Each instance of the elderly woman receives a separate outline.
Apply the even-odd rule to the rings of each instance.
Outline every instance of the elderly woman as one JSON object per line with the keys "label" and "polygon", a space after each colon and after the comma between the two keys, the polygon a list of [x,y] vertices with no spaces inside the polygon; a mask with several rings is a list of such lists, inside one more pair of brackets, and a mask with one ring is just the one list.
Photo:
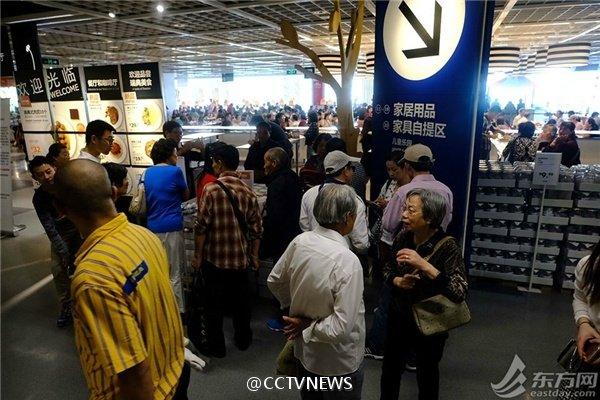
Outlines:
{"label": "elderly woman", "polygon": [[[360,399],[363,379],[362,363],[364,350],[365,330],[362,269],[358,258],[349,249],[344,236],[352,231],[356,217],[357,208],[353,189],[345,185],[325,185],[319,193],[314,203],[314,214],[319,226],[315,229],[297,236],[288,247],[268,277],[268,286],[280,302],[283,310],[289,307],[289,317],[283,317],[286,324],[284,332],[288,340],[294,340],[294,355],[300,362],[300,375],[308,377],[334,376],[348,378],[352,383],[351,392],[342,390],[345,399]],[[303,388],[301,395],[303,399],[314,399],[323,398],[323,393],[308,392]],[[328,390],[328,398],[338,398]]]}
{"label": "elderly woman", "polygon": [[534,123],[527,121],[528,122],[523,122],[518,125],[518,136],[510,141],[504,150],[502,155],[505,161],[512,163],[515,162],[530,162],[534,161],[538,146],[534,140],[532,139],[536,129]]}
{"label": "elderly woman", "polygon": [[440,294],[457,303],[465,299],[467,288],[464,263],[459,245],[442,230],[441,224],[445,214],[445,202],[442,196],[435,192],[423,189],[414,189],[407,194],[402,219],[405,228],[395,239],[393,247],[396,260],[387,264],[384,274],[387,283],[392,285],[392,299],[388,313],[388,325],[381,379],[381,400],[398,399],[401,379],[409,352],[413,348],[416,356],[419,399],[438,400],[439,386],[439,365],[448,333],[424,337],[418,329],[411,311],[413,305],[427,298]]}
{"label": "elderly woman", "polygon": [[[587,256],[580,260],[575,271],[576,281],[573,302],[574,317],[577,328],[577,346],[579,355],[584,363],[580,372],[593,372],[600,373],[600,356],[598,356],[600,349],[600,243],[597,243],[594,247],[590,256]],[[596,398],[600,398],[600,386],[596,385]]]}
{"label": "elderly woman", "polygon": [[580,164],[580,151],[575,133],[575,125],[571,122],[564,122],[560,125],[558,135],[548,146],[544,148],[543,152],[548,152],[561,153],[561,164],[567,167]]}

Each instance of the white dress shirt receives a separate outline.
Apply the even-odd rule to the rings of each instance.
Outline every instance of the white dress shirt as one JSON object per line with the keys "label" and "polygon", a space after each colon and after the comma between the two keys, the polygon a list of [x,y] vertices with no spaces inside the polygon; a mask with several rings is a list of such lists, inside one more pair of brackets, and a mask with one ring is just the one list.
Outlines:
{"label": "white dress shirt", "polygon": [[600,304],[590,304],[590,300],[584,290],[585,283],[583,280],[584,268],[590,256],[586,256],[579,261],[575,271],[575,287],[573,301],[573,307],[575,322],[579,321],[579,318],[586,317],[592,322],[596,329],[600,329]]}
{"label": "white dress shirt", "polygon": [[[357,194],[356,197],[357,210],[355,223],[352,232],[345,238],[353,251],[359,254],[366,254],[368,250],[369,246],[368,225],[365,205]],[[304,232],[314,230],[319,225],[314,216],[313,209],[316,198],[319,192],[320,186],[315,186],[308,190],[303,196],[301,204],[300,220],[299,221],[300,227]],[[325,183],[328,185],[333,183]]]}
{"label": "white dress shirt", "polygon": [[296,237],[274,267],[267,281],[270,290],[280,301],[282,308],[290,307],[290,316],[300,316],[312,319],[312,323],[294,343],[294,353],[307,371],[323,376],[337,376],[349,374],[358,370],[364,358],[365,328],[363,293],[364,285],[361,265],[356,255],[350,251],[346,241],[338,232],[318,226],[314,231],[306,232]]}
{"label": "white dress shirt", "polygon": [[82,150],[79,155],[78,158],[79,159],[85,159],[93,161],[99,163],[101,162],[100,158],[96,157],[92,155],[86,151]]}

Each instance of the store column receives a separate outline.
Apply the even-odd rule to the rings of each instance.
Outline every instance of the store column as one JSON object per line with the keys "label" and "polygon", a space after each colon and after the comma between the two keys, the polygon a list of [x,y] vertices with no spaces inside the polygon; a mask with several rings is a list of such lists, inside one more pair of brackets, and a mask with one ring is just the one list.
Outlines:
{"label": "store column", "polygon": [[419,0],[393,0],[388,2],[377,2],[376,19],[376,50],[374,88],[374,144],[373,157],[375,161],[373,181],[376,186],[381,185],[387,177],[384,162],[386,154],[393,149],[403,149],[413,144],[421,143],[430,147],[435,157],[434,176],[450,187],[454,194],[453,219],[449,232],[462,239],[466,238],[469,216],[468,205],[475,179],[472,175],[478,156],[480,138],[479,127],[483,112],[483,103],[494,6],[493,1]]}

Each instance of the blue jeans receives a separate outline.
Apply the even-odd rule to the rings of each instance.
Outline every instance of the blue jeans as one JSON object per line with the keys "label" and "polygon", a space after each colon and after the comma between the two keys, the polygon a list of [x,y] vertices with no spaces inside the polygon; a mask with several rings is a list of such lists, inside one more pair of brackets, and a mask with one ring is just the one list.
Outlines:
{"label": "blue jeans", "polygon": [[373,354],[383,355],[384,351],[387,328],[388,311],[392,297],[391,288],[388,283],[384,282],[383,286],[382,286],[378,305],[374,313],[374,318],[373,323],[366,337],[366,346],[370,349]]}

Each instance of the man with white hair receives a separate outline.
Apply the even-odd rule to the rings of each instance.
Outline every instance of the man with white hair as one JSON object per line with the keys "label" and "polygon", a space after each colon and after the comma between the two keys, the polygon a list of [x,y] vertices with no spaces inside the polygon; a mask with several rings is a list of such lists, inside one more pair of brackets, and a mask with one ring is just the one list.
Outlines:
{"label": "man with white hair", "polygon": [[[319,186],[315,186],[307,191],[302,198],[300,217],[300,228],[304,231],[314,230],[319,224],[313,212],[315,201],[320,191],[325,187],[332,185],[349,185],[352,180],[354,169],[351,158],[346,154],[341,151],[337,150],[331,152],[325,157],[324,166],[326,177],[325,183]],[[353,251],[358,254],[366,254],[369,246],[368,232],[368,228],[365,205],[353,189],[351,192],[356,203],[357,209],[355,226],[349,233],[347,239]]]}
{"label": "man with white hair", "polygon": [[[283,316],[286,325],[283,332],[288,340],[294,340],[294,355],[300,362],[300,375],[313,378],[335,376],[351,384],[338,389],[339,394],[335,393],[335,388],[329,388],[327,398],[360,399],[362,390],[363,372],[361,366],[364,356],[365,328],[363,293],[364,285],[361,265],[357,256],[351,252],[344,237],[353,230],[358,211],[354,191],[349,185],[324,185],[318,193],[314,203],[314,216],[318,224],[313,231],[303,233],[294,239],[273,269],[267,280],[269,288],[281,303],[282,310],[289,307],[289,316]],[[302,399],[320,399],[325,397],[318,391],[307,391],[305,386],[301,393]]]}

